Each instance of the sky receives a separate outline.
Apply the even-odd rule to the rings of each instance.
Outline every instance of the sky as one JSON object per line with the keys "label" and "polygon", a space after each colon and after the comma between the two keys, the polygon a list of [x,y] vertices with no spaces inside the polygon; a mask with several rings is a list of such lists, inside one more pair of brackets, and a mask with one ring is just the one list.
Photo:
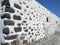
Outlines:
{"label": "sky", "polygon": [[56,15],[60,18],[60,0],[35,0],[44,6],[45,7]]}

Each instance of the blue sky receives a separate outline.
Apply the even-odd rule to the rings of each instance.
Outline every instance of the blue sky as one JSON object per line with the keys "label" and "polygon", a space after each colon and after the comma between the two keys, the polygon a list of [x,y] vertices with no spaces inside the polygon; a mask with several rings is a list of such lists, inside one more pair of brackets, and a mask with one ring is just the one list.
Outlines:
{"label": "blue sky", "polygon": [[59,17],[60,17],[60,0],[35,0],[37,1],[48,9]]}

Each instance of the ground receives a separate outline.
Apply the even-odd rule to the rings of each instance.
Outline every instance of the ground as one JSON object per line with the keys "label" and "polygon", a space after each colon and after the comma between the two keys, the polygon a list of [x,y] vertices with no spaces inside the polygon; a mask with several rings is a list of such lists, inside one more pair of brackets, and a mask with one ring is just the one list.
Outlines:
{"label": "ground", "polygon": [[[48,39],[43,41],[40,43],[40,41],[36,42],[32,42],[28,44],[25,45],[60,45],[60,32],[57,32],[56,30],[56,32],[53,36]],[[11,45],[19,45],[19,41],[17,39],[16,42],[15,42]],[[22,44],[21,43],[21,45],[22,45]]]}

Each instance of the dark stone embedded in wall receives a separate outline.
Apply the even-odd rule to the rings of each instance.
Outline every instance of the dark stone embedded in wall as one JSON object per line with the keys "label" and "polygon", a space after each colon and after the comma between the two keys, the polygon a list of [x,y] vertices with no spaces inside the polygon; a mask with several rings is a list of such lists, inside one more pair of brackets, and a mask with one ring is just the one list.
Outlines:
{"label": "dark stone embedded in wall", "polygon": [[10,40],[18,38],[17,37],[17,35],[12,35],[10,36],[4,37],[5,40]]}
{"label": "dark stone embedded in wall", "polygon": [[23,13],[20,13],[20,15],[23,15]]}
{"label": "dark stone embedded in wall", "polygon": [[27,42],[27,40],[23,40],[23,44],[26,44]]}
{"label": "dark stone embedded in wall", "polygon": [[1,45],[9,45],[9,43],[1,43]]}
{"label": "dark stone embedded in wall", "polygon": [[28,8],[29,8],[29,6],[25,6]]}
{"label": "dark stone embedded in wall", "polygon": [[20,39],[22,40],[26,37],[23,36],[21,36]]}
{"label": "dark stone embedded in wall", "polygon": [[14,7],[16,7],[17,9],[21,9],[23,8],[19,5],[15,3],[14,2]]}
{"label": "dark stone embedded in wall", "polygon": [[16,24],[19,26],[21,26],[21,23]]}
{"label": "dark stone embedded in wall", "polygon": [[4,20],[4,25],[7,26],[5,25],[9,25],[13,26],[15,24],[14,21],[10,20]]}
{"label": "dark stone embedded in wall", "polygon": [[26,23],[26,21],[23,21],[23,23]]}
{"label": "dark stone embedded in wall", "polygon": [[5,12],[14,13],[15,13],[15,10],[11,7],[7,5],[6,4]]}
{"label": "dark stone embedded in wall", "polygon": [[32,20],[31,16],[29,19],[30,20]]}
{"label": "dark stone embedded in wall", "polygon": [[5,0],[2,2],[2,6],[7,5],[11,6],[10,5],[9,0]]}
{"label": "dark stone embedded in wall", "polygon": [[33,29],[30,30],[33,31]]}
{"label": "dark stone embedded in wall", "polygon": [[14,27],[15,32],[21,32],[22,31],[22,27]]}
{"label": "dark stone embedded in wall", "polygon": [[20,41],[17,39],[13,41],[12,40],[11,45],[20,45]]}
{"label": "dark stone embedded in wall", "polygon": [[6,19],[11,19],[11,18],[10,14],[6,13],[7,14],[3,14],[1,17],[1,19],[8,18]]}
{"label": "dark stone embedded in wall", "polygon": [[28,32],[27,28],[26,30],[23,31]]}
{"label": "dark stone embedded in wall", "polygon": [[17,20],[21,20],[21,17],[16,15],[15,16],[14,14],[13,19]]}
{"label": "dark stone embedded in wall", "polygon": [[5,34],[9,34],[9,28],[7,27],[3,29],[3,33]]}

